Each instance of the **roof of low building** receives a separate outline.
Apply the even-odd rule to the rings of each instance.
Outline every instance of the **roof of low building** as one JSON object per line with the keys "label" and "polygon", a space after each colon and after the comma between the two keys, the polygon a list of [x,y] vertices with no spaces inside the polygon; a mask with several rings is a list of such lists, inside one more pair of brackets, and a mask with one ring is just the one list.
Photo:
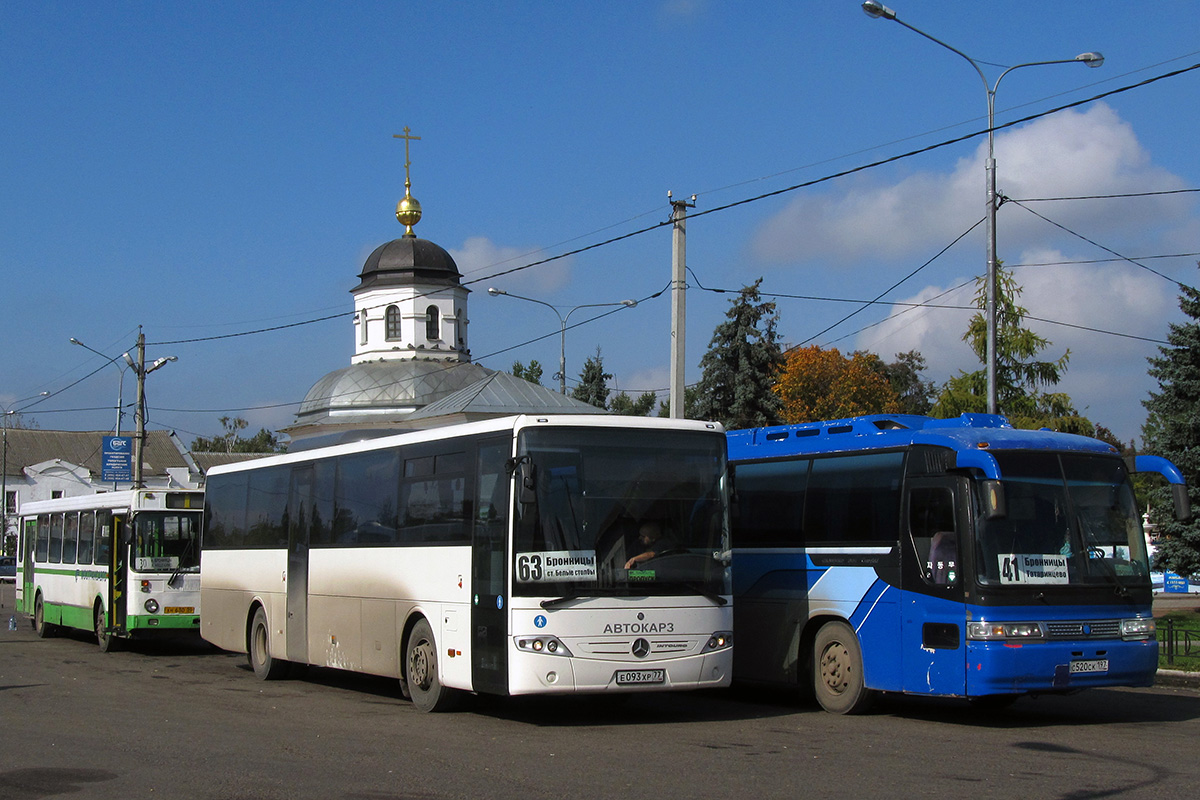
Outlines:
{"label": "roof of low building", "polygon": [[[25,467],[58,459],[88,469],[95,477],[102,474],[102,447],[104,437],[112,435],[110,431],[64,431],[33,429],[8,429],[7,434],[7,452],[3,461],[8,476],[20,477]],[[148,475],[163,475],[168,468],[186,468],[187,464],[170,437],[170,432],[163,430],[148,430],[143,455],[144,472]],[[260,457],[265,454],[225,453],[192,453],[198,464],[204,470],[221,463],[226,463]]]}

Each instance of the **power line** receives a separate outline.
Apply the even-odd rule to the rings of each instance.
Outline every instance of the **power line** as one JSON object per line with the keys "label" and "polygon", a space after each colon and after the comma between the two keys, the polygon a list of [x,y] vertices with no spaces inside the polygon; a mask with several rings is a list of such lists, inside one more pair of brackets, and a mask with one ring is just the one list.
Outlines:
{"label": "power line", "polygon": [[[927,153],[989,133],[987,128],[976,131],[883,159],[708,209],[695,212],[689,216],[693,219],[771,198]],[[673,220],[667,219],[660,222],[581,247],[468,281],[462,282],[463,286],[474,285],[627,240],[673,224]],[[1156,76],[1134,83],[994,126],[991,131],[1003,130],[1063,111],[1200,69],[1200,62],[1193,65]],[[210,341],[275,331],[353,315],[352,311],[308,320],[236,333],[181,340],[147,343],[154,346]]]}

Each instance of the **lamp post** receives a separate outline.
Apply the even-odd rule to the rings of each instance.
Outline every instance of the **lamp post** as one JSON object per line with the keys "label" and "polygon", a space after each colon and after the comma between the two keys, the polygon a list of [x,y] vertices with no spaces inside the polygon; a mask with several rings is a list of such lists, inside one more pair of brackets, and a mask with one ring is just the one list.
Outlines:
{"label": "lamp post", "polygon": [[638,304],[636,300],[628,299],[618,302],[583,304],[572,307],[564,314],[560,312],[558,307],[544,301],[513,294],[496,288],[488,288],[488,294],[492,296],[503,295],[549,307],[556,314],[560,322],[560,355],[558,376],[560,384],[560,393],[566,395],[565,362],[565,335],[567,327],[567,321],[572,313],[583,308],[611,307],[616,306],[634,307]]}
{"label": "lamp post", "polygon": [[14,409],[13,406],[17,406],[28,401],[43,398],[49,396],[49,391],[44,391],[35,395],[14,401],[10,404],[2,407],[3,411],[3,440],[0,473],[0,502],[2,506],[0,510],[0,552],[3,552],[8,536],[8,524],[9,506],[7,492],[7,434],[9,427],[9,417],[16,414],[20,413],[20,409]]}
{"label": "lamp post", "polygon": [[119,369],[119,383],[116,422],[114,430],[114,435],[118,437],[121,435],[121,422],[123,414],[123,381],[126,365],[118,363],[121,356],[111,358],[89,346],[77,339],[73,337],[69,339],[70,343],[75,345],[80,346],[89,351],[104,358]]}
{"label": "lamp post", "polygon": [[954,47],[898,18],[896,12],[876,0],[867,0],[861,4],[864,12],[872,18],[891,20],[953,52],[969,62],[982,80],[987,97],[988,121],[988,157],[985,165],[986,181],[987,264],[986,269],[986,322],[987,338],[986,357],[987,379],[987,411],[992,414],[998,413],[996,369],[997,355],[997,313],[996,309],[997,291],[996,226],[997,195],[996,191],[994,146],[994,117],[995,93],[1002,79],[1016,69],[1033,66],[1081,62],[1092,68],[1100,67],[1105,59],[1099,52],[1085,52],[1073,58],[1022,63],[1005,69],[991,85],[978,62]]}

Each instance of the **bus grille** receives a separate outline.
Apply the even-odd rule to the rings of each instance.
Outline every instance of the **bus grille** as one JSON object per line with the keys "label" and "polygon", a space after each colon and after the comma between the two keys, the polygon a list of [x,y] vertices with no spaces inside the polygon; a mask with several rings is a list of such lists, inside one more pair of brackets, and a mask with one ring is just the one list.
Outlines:
{"label": "bus grille", "polygon": [[1120,620],[1092,620],[1090,621],[1079,621],[1047,622],[1046,626],[1049,639],[1107,639],[1120,638]]}

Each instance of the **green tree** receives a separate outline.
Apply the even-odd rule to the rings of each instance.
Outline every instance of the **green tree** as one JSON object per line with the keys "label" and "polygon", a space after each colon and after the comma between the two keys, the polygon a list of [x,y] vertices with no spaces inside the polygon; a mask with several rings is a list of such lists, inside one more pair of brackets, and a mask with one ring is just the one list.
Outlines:
{"label": "green tree", "polygon": [[[684,386],[684,397],[685,399],[683,413],[684,418],[691,419],[697,419],[701,418],[698,411],[699,391],[697,386]],[[668,400],[659,401],[657,416],[661,418],[668,418],[670,415],[670,405]]]}
{"label": "green tree", "polygon": [[783,362],[777,331],[778,320],[775,304],[761,299],[759,289],[763,279],[759,278],[754,284],[743,288],[726,313],[726,321],[717,326],[707,351],[701,359],[702,376],[697,388],[697,403],[689,417],[717,420],[730,429],[769,425],[779,422],[781,399],[772,389]]}
{"label": "green tree", "polygon": [[212,437],[197,436],[190,447],[193,452],[256,453],[264,453],[285,452],[286,445],[279,443],[278,435],[262,427],[259,432],[248,438],[240,436],[240,432],[248,427],[248,423],[244,418],[224,416],[219,420],[225,433]]}
{"label": "green tree", "polygon": [[[1179,306],[1190,321],[1169,325],[1166,345],[1159,347],[1159,356],[1149,358],[1149,374],[1157,380],[1159,389],[1142,402],[1149,413],[1142,429],[1145,448],[1150,453],[1168,458],[1181,470],[1187,482],[1193,507],[1200,508],[1200,290],[1181,284]],[[1182,575],[1200,573],[1200,522],[1181,523],[1174,517],[1170,489],[1159,480],[1149,492],[1150,514],[1159,534],[1155,563]]]}
{"label": "green tree", "polygon": [[927,367],[926,359],[919,351],[913,350],[895,355],[896,360],[890,363],[885,363],[876,356],[880,373],[888,382],[896,395],[901,413],[905,414],[928,415],[938,392],[933,381],[925,379],[924,372]]}
{"label": "green tree", "polygon": [[600,408],[607,408],[607,401],[610,391],[606,383],[614,376],[604,371],[601,351],[598,346],[595,356],[587,359],[580,375],[580,383],[572,390],[572,397],[578,400],[589,403]]}
{"label": "green tree", "polygon": [[647,392],[642,394],[635,400],[622,390],[608,401],[608,410],[615,414],[631,416],[648,416],[654,408],[657,397],[654,392]]}
{"label": "green tree", "polygon": [[[1020,428],[1047,428],[1086,435],[1094,434],[1094,424],[1078,413],[1067,394],[1043,391],[1058,384],[1069,360],[1069,350],[1056,360],[1046,361],[1036,358],[1051,342],[1023,326],[1028,309],[1016,304],[1022,290],[1007,270],[998,266],[996,305],[996,393],[999,412],[1007,416],[1013,425]],[[987,411],[987,323],[984,311],[986,307],[986,277],[977,281],[976,304],[981,311],[972,317],[963,337],[985,368],[971,372],[963,372],[946,382],[931,412],[936,417],[951,417],[970,412],[981,413]]]}
{"label": "green tree", "polygon": [[526,366],[519,361],[514,362],[512,367],[511,374],[518,378],[528,381],[534,384],[541,385],[541,380],[543,373],[543,368],[539,361],[534,359]]}

